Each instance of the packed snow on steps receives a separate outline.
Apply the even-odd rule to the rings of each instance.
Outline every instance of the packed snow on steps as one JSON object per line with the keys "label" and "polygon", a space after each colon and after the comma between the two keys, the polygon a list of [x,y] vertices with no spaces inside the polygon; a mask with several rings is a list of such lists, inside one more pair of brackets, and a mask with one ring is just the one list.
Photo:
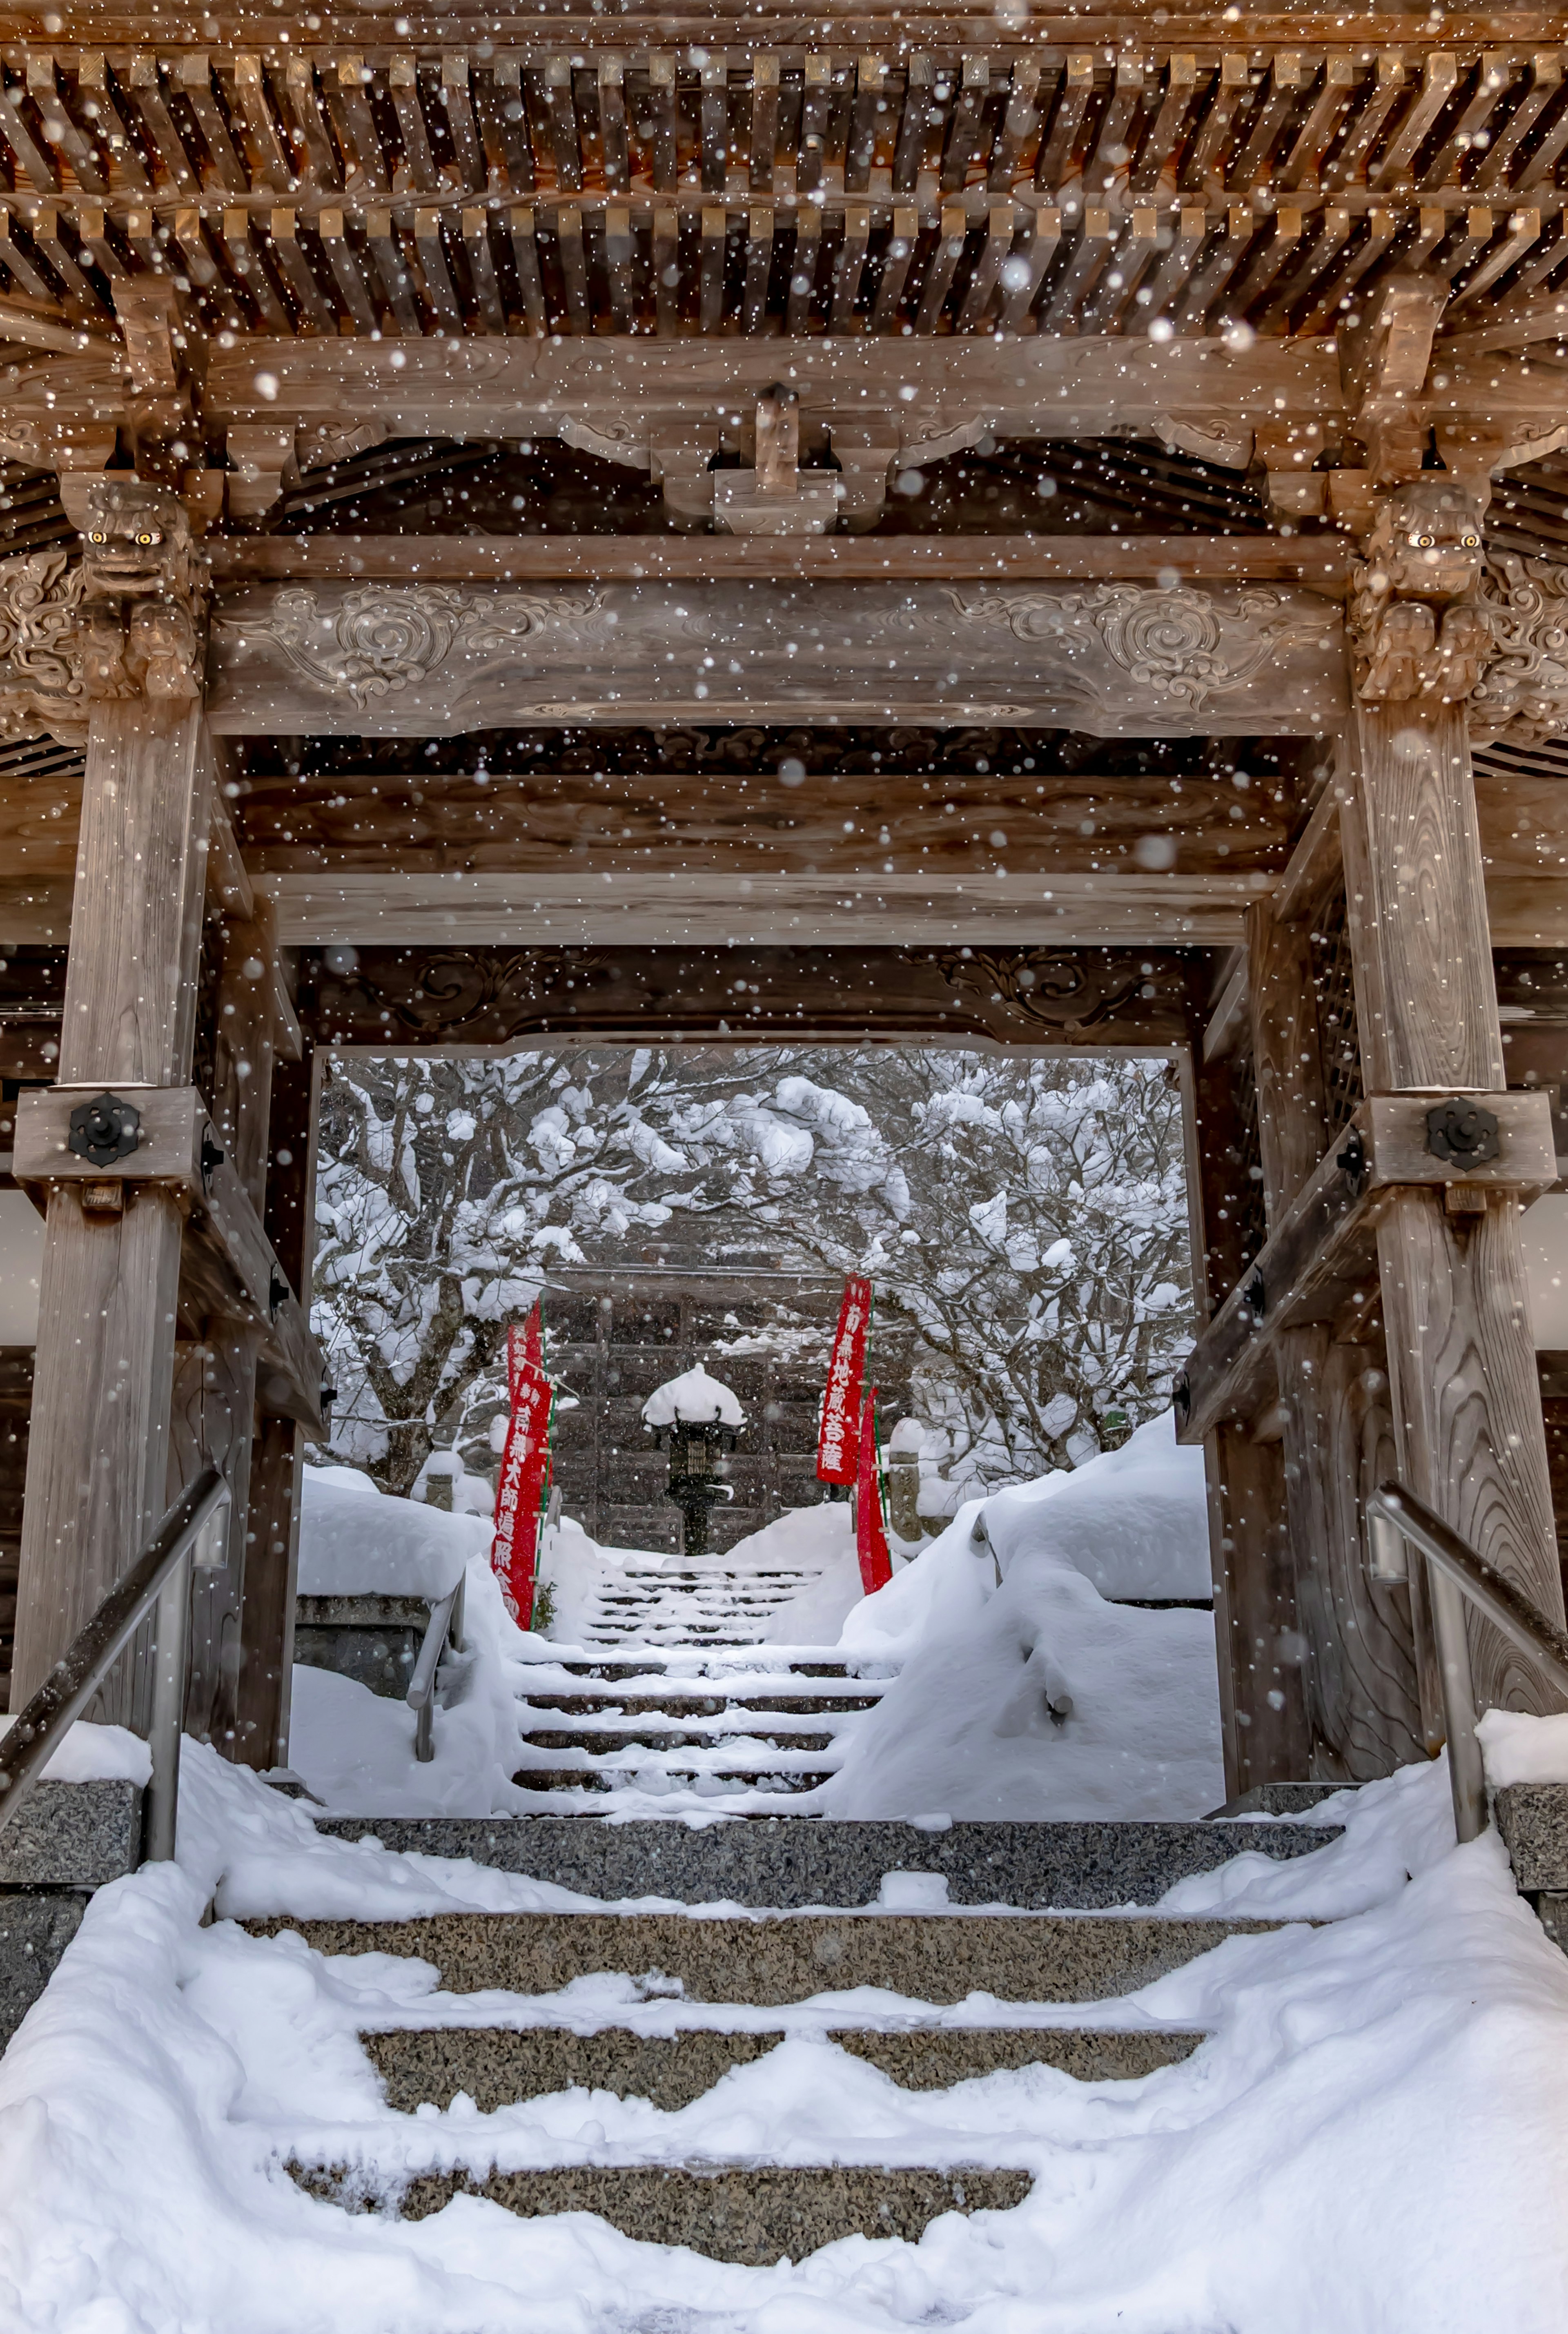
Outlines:
{"label": "packed snow on steps", "polygon": [[[1163,1911],[1258,1914],[1294,1925],[1227,1943],[1114,2004],[1117,2021],[1208,2032],[1193,2056],[1134,2082],[1082,2082],[1045,2065],[1003,2070],[938,2091],[912,2090],[835,2048],[825,2030],[850,2008],[871,2026],[996,2023],[1017,2009],[976,1998],[945,2012],[883,1992],[801,2004],[788,2041],[678,2110],[580,2088],[483,2114],[470,2103],[401,2115],[389,2106],[360,2032],[518,2014],[497,1999],[445,1996],[429,1964],[378,1955],[324,1960],[294,1936],[253,1937],[235,1921],[268,1911],[375,1920],[458,1910],[568,1910],[583,1900],[492,1869],[321,1837],[303,1809],[197,1745],[187,1752],[178,1864],[148,1867],[97,1895],[54,1979],[0,2064],[0,2323],[32,2334],[639,2334],[723,2328],[727,2334],[864,2334],[957,2323],[983,2334],[1303,2334],[1351,2327],[1390,2334],[1554,2334],[1568,2320],[1568,2131],[1558,2071],[1568,2050],[1568,1966],[1518,1897],[1496,1834],[1455,1850],[1442,1762],[1368,1787],[1342,1806],[1344,1838],[1294,1866],[1246,1855],[1177,1891]],[[1033,2178],[1015,2210],[938,2217],[918,2242],[856,2236],[762,2269],[628,2239],[585,2212],[528,2221],[472,2196],[418,2223],[350,2212],[302,2193],[284,2167],[306,2141],[349,2163],[615,2166],[717,2161],[1008,2163]],[[526,2015],[582,2029],[669,2017],[678,2004],[609,1976],[527,2005]]]}
{"label": "packed snow on steps", "polygon": [[[1178,1449],[1169,1415],[1142,1428],[1121,1452],[965,1507],[946,1530],[872,1598],[860,1597],[844,1506],[798,1510],[754,1538],[769,1554],[816,1533],[837,1558],[840,1611],[815,1636],[840,1665],[871,1682],[899,1677],[867,1712],[819,1721],[833,1742],[809,1761],[770,1757],[768,1742],[747,1735],[741,1703],[777,1685],[799,1649],[765,1638],[758,1655],[656,1638],[640,1703],[673,1683],[710,1685],[738,1706],[706,1751],[673,1759],[654,1742],[610,1794],[574,1801],[584,1812],[687,1816],[764,1811],[803,1763],[830,1770],[827,1782],[789,1796],[787,1812],[945,1818],[1202,1815],[1224,1799],[1212,1615],[1201,1610],[1144,1610],[1109,1599],[1201,1596],[1208,1578],[1201,1453]],[[544,1797],[513,1779],[553,1759],[521,1746],[531,1731],[567,1731],[572,1698],[593,1703],[589,1723],[614,1731],[614,1694],[560,1666],[597,1649],[564,1627],[550,1641],[514,1629],[488,1577],[485,1522],[382,1498],[364,1479],[336,1470],[307,1473],[301,1584],[439,1594],[469,1562],[469,1654],[452,1668],[433,1763],[416,1764],[407,1709],[321,1671],[296,1669],[292,1762],[315,1792],[337,1811],[474,1814],[539,1811]],[[572,1526],[550,1558],[559,1609],[581,1616],[610,1568],[678,1561],[601,1549]],[[389,1511],[439,1556],[392,1553]],[[740,1764],[757,1779],[718,1792],[701,1769]],[[636,1673],[617,1662],[617,1693],[636,1692]],[[578,1558],[586,1587],[569,1585]],[[547,1701],[530,1712],[530,1687]]]}

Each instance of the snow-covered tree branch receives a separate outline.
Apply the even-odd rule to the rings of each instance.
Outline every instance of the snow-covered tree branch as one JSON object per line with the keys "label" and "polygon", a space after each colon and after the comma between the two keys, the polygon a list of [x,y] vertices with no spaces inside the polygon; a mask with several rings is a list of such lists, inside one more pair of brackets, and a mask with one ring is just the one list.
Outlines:
{"label": "snow-covered tree branch", "polygon": [[411,1484],[439,1429],[455,1430],[476,1391],[498,1388],[505,1325],[529,1306],[554,1263],[624,1261],[630,1236],[683,1219],[714,1249],[761,1235],[792,1262],[871,1273],[880,1303],[919,1332],[919,1397],[956,1479],[994,1484],[1079,1460],[1098,1447],[1104,1412],[1120,1407],[1134,1423],[1164,1403],[1190,1327],[1179,1098],[1161,1061],[1076,1059],[917,1048],[670,1048],[524,1054],[501,1063],[428,1059],[337,1065],[326,1092],[318,1184],[317,1316],[344,1397],[333,1439],[395,1490]]}

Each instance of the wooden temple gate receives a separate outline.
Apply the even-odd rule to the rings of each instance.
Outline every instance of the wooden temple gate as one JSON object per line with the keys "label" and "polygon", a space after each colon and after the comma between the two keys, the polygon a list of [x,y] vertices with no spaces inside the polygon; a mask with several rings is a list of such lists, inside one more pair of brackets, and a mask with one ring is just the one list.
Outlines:
{"label": "wooden temple gate", "polygon": [[[190,24],[65,0],[46,17],[0,6],[0,950],[12,1169],[47,1215],[11,1695],[19,1708],[197,1462],[216,1456],[234,1486],[228,1570],[200,1588],[188,1723],[258,1767],[285,1756],[297,1464],[325,1402],[305,1312],[313,1051],[327,1044],[501,1044],[534,1036],[918,1038],[1170,1051],[1188,1079],[1199,1336],[1178,1397],[1181,1432],[1207,1444],[1230,1782],[1374,1776],[1441,1741],[1440,1699],[1422,1595],[1369,1577],[1362,1497],[1395,1472],[1560,1625],[1563,1596],[1518,1217],[1558,1175],[1553,1110],[1568,1052],[1568,568],[1565,564],[1567,18],[1151,12],[892,11],[847,20],[650,13],[280,20],[226,4]],[[1548,1706],[1522,1661],[1473,1624],[1477,1684],[1489,1702]],[[146,1666],[129,1662],[106,1711],[141,1722]]]}

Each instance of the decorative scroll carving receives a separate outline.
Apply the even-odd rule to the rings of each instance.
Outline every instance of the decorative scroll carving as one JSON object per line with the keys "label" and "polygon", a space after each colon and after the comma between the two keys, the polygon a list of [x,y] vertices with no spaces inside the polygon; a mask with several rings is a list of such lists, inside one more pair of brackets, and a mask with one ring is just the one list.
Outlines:
{"label": "decorative scroll carving", "polygon": [[1213,698],[1244,687],[1288,645],[1322,639],[1330,627],[1328,615],[1303,605],[1299,597],[1265,587],[1245,589],[1226,599],[1188,587],[1107,584],[1079,591],[1021,588],[976,595],[954,589],[951,603],[965,621],[1005,625],[1020,640],[1034,645],[1061,647],[1067,654],[1091,632],[1149,705],[1200,713]]}
{"label": "decorative scroll carving", "polygon": [[509,651],[553,619],[588,614],[595,595],[532,594],[517,592],[475,593],[455,586],[369,584],[337,600],[325,613],[316,590],[303,585],[281,592],[260,615],[223,616],[220,624],[252,646],[281,650],[294,669],[319,687],[345,689],[360,709],[424,681],[454,656]]}
{"label": "decorative scroll carving", "polygon": [[83,679],[88,698],[120,699],[141,693],[162,699],[187,700],[201,694],[204,615],[198,560],[192,545],[188,516],[172,490],[134,478],[111,475],[94,481],[86,497],[82,590]]}
{"label": "decorative scroll carving", "polygon": [[608,960],[604,951],[544,948],[502,952],[467,949],[396,959],[378,953],[375,979],[355,969],[323,974],[320,1001],[322,1024],[330,1027],[337,1018],[388,1015],[409,1033],[426,1041],[467,1039],[480,1043],[498,1043],[537,1025],[541,1010],[556,990]]}
{"label": "decorative scroll carving", "polygon": [[88,719],[78,618],[82,589],[82,567],[61,549],[49,549],[0,563],[0,736],[21,737],[46,730],[65,744],[85,739]]}
{"label": "decorative scroll carving", "polygon": [[1155,994],[1148,977],[1152,967],[1137,957],[1051,952],[1044,949],[990,950],[983,949],[941,951],[935,961],[950,988],[999,997],[1033,1021],[1063,1036],[1072,1036],[1111,1019],[1137,997]]}
{"label": "decorative scroll carving", "polygon": [[1378,504],[1363,561],[1356,565],[1348,619],[1357,693],[1363,701],[1403,701],[1428,696],[1453,703],[1468,697],[1480,681],[1492,654],[1492,632],[1477,596],[1483,564],[1479,518],[1474,497],[1447,474],[1430,474],[1397,488]]}
{"label": "decorative scroll carving", "polygon": [[1568,727],[1568,567],[1498,553],[1488,559],[1481,579],[1480,605],[1490,632],[1493,661],[1470,699],[1470,728],[1474,742],[1484,743],[1506,730],[1511,740],[1526,744]]}

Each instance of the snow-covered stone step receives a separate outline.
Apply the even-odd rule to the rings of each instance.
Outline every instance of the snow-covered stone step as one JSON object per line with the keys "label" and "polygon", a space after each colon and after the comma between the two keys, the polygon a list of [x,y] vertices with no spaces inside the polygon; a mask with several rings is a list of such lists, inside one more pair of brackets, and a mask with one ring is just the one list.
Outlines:
{"label": "snow-covered stone step", "polygon": [[585,1718],[601,1713],[629,1720],[666,1713],[673,1723],[688,1724],[698,1718],[726,1716],[733,1712],[813,1716],[858,1713],[875,1706],[885,1688],[875,1684],[834,1694],[791,1694],[744,1689],[720,1694],[673,1683],[661,1693],[617,1693],[529,1691],[524,1706],[527,1712],[555,1712]]}
{"label": "snow-covered stone step", "polygon": [[688,2001],[772,2007],[869,1986],[923,2004],[953,2004],[978,1992],[1014,2003],[1093,2002],[1132,1992],[1236,1935],[1267,1934],[1280,1923],[1161,1916],[870,1913],[727,1916],[674,1914],[448,1914],[397,1923],[272,1917],[245,1924],[255,1934],[272,1935],[292,1927],[323,1955],[385,1953],[428,1961],[447,1994],[499,1992],[546,1997],[582,1978],[612,1974],[650,1981],[653,1992],[679,1991]]}
{"label": "snow-covered stone step", "polygon": [[1342,1836],[1339,1826],[1274,1820],[993,1822],[964,1821],[931,1825],[785,1816],[697,1827],[650,1818],[608,1823],[541,1813],[522,1818],[346,1816],[315,1818],[320,1834],[349,1839],[378,1838],[392,1851],[464,1860],[535,1878],[607,1903],[654,1896],[693,1905],[729,1903],[762,1909],[873,1905],[895,1886],[909,1900],[963,1906],[1100,1910],[1155,1905],[1177,1882],[1211,1871],[1245,1851],[1288,1861],[1329,1847]]}
{"label": "snow-covered stone step", "polygon": [[[524,2217],[592,2213],[628,2237],[657,2244],[688,2248],[716,2261],[769,2269],[785,2258],[796,2260],[856,2233],[917,2242],[933,2220],[944,2213],[1006,2211],[1024,2202],[1034,2183],[1026,2171],[976,2166],[929,2169],[873,2164],[763,2167],[748,2165],[605,2166],[587,2164],[492,2173],[486,2177],[444,2171],[388,2180],[385,2200],[402,2220],[419,2220],[440,2211],[457,2194],[485,2198]],[[360,2173],[350,2178],[330,2168],[305,2169],[297,2161],[290,2168],[309,2194],[362,2212],[375,2198]]]}
{"label": "snow-covered stone step", "polygon": [[[436,2026],[361,2033],[361,2042],[382,2079],[389,2107],[406,2114],[428,2106],[444,2111],[462,2094],[483,2114],[575,2088],[645,2100],[659,2111],[678,2112],[704,2096],[734,2068],[753,2063],[783,2044],[792,2030],[739,2030],[690,2028],[671,2035],[649,2035],[622,2025],[585,2031],[554,2025],[517,2028]],[[879,2031],[836,2023],[812,2031],[909,2089],[939,2089],[1000,2071],[1044,2065],[1087,2082],[1136,2079],[1188,2058],[1206,2038],[1201,2031],[1083,2027],[917,2027]]]}
{"label": "snow-covered stone step", "polygon": [[544,1728],[529,1731],[522,1738],[526,1748],[542,1751],[581,1751],[596,1754],[645,1750],[662,1751],[720,1747],[743,1735],[746,1740],[808,1752],[829,1750],[838,1739],[836,1734],[774,1723],[764,1727],[749,1722],[744,1707],[732,1712],[728,1722],[719,1719],[706,1726],[674,1721],[662,1727],[646,1723],[633,1730],[610,1723],[585,1722],[573,1729]]}
{"label": "snow-covered stone step", "polygon": [[717,1796],[765,1793],[771,1800],[807,1793],[830,1780],[834,1769],[788,1769],[765,1760],[754,1765],[733,1762],[709,1766],[668,1759],[651,1751],[633,1761],[520,1767],[511,1779],[518,1789],[540,1794],[664,1791],[674,1789],[698,1790]]}
{"label": "snow-covered stone step", "polygon": [[635,1648],[621,1652],[563,1648],[558,1658],[534,1664],[543,1676],[558,1670],[572,1676],[626,1679],[630,1673],[681,1681],[719,1679],[726,1683],[746,1677],[776,1683],[786,1677],[840,1677],[889,1683],[893,1673],[885,1662],[863,1664],[854,1656],[813,1646],[768,1646],[746,1647],[746,1660],[715,1660],[707,1649],[694,1649],[689,1660],[671,1662],[669,1658],[640,1663]]}

